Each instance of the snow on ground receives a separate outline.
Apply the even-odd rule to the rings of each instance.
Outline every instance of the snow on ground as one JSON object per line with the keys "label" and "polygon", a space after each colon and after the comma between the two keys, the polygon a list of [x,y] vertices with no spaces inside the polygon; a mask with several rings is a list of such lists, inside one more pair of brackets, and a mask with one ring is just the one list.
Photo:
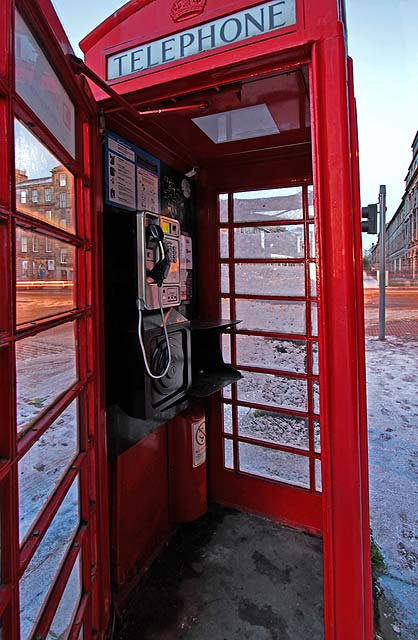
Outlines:
{"label": "snow on ground", "polygon": [[418,413],[418,341],[389,337],[384,343],[375,338],[368,338],[366,342],[368,381],[368,415],[371,524],[375,541],[381,550],[387,567],[387,574],[380,579],[387,600],[394,610],[400,637],[404,640],[417,640],[418,636]]}

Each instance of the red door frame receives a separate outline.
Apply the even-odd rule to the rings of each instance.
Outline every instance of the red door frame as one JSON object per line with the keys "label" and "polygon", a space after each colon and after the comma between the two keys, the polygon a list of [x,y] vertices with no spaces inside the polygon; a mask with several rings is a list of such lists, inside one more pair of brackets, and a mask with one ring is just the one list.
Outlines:
{"label": "red door frame", "polygon": [[[75,561],[81,552],[82,594],[69,637],[77,639],[83,626],[83,637],[88,640],[107,627],[110,614],[107,466],[104,420],[102,308],[100,254],[97,196],[101,183],[101,160],[98,154],[97,109],[86,82],[75,77],[63,53],[70,51],[70,46],[53,8],[47,0],[17,2],[17,8],[32,31],[76,108],[76,158],[72,159],[39,119],[14,91],[14,1],[8,0],[0,8],[0,158],[2,166],[9,169],[1,172],[0,186],[0,403],[2,426],[0,433],[0,481],[1,555],[0,619],[4,638],[15,640],[19,639],[19,580],[32,558],[75,477],[80,476],[80,524],[54,584],[48,594],[46,604],[35,624],[32,637],[46,637]],[[59,240],[70,242],[75,247],[78,276],[76,280],[77,308],[64,314],[15,328],[15,251],[14,230],[17,222],[30,230],[46,231]],[[16,434],[16,395],[15,346],[21,340],[44,330],[58,326],[67,321],[78,322],[78,379],[18,441]],[[72,234],[17,212],[14,183],[14,116],[31,124],[31,130],[40,137],[55,156],[74,174],[76,233]],[[47,502],[19,549],[18,513],[18,462],[58,416],[76,397],[79,405],[79,453]]]}

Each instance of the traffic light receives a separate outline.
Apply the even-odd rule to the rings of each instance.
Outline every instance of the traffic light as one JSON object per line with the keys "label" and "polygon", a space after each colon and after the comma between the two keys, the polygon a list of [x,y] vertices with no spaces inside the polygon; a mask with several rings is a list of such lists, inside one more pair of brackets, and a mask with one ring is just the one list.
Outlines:
{"label": "traffic light", "polygon": [[[370,204],[367,206],[362,208],[362,231],[369,234],[377,234],[377,204]],[[367,220],[363,220],[365,218]]]}

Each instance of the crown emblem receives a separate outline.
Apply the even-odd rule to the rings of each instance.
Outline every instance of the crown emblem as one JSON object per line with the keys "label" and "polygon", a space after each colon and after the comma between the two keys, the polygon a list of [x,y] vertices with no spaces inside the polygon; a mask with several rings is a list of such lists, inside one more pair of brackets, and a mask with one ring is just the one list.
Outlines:
{"label": "crown emblem", "polygon": [[203,11],[207,0],[176,0],[172,6],[170,11],[170,15],[172,19],[175,23],[180,22],[200,15]]}

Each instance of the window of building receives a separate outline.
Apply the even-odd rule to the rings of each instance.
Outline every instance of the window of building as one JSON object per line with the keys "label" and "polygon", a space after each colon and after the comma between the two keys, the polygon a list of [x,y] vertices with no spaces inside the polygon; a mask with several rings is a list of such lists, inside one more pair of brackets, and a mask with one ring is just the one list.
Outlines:
{"label": "window of building", "polygon": [[59,198],[59,204],[60,208],[66,208],[66,193],[60,193]]}
{"label": "window of building", "polygon": [[61,264],[66,264],[68,260],[67,259],[67,250],[62,248],[60,256],[60,260]]}
{"label": "window of building", "polygon": [[46,240],[46,252],[52,252],[53,248],[52,239],[47,237]]}
{"label": "window of building", "polygon": [[27,192],[26,190],[22,190],[20,193],[20,201],[22,204],[26,204],[27,200]]}
{"label": "window of building", "polygon": [[45,191],[45,201],[47,202],[51,202],[52,200],[52,189],[50,188],[46,188]]}
{"label": "window of building", "polygon": [[33,252],[39,252],[39,238],[35,236],[33,236],[32,240],[32,244]]}
{"label": "window of building", "polygon": [[66,186],[66,174],[64,173],[60,173],[59,176],[59,183],[60,187]]}
{"label": "window of building", "polygon": [[21,251],[22,253],[26,253],[28,250],[28,238],[24,236],[22,236],[21,241]]}
{"label": "window of building", "polygon": [[33,188],[31,195],[33,204],[34,203],[38,203],[38,190],[34,189]]}
{"label": "window of building", "polygon": [[45,213],[45,215],[47,220],[51,220],[52,218],[52,210],[47,210]]}

